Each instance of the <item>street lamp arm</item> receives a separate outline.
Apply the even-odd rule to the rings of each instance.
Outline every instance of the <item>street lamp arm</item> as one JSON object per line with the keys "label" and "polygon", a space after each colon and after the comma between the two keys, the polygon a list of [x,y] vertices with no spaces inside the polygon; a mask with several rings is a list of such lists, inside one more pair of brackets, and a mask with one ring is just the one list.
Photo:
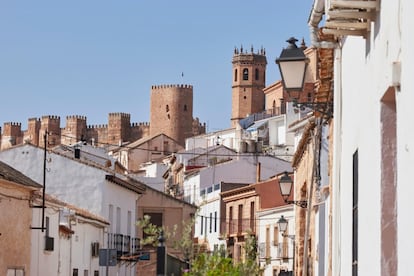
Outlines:
{"label": "street lamp arm", "polygon": [[290,238],[288,239],[294,240],[295,239],[295,235],[291,235],[285,234],[283,232],[282,236],[285,237]]}
{"label": "street lamp arm", "polygon": [[298,102],[297,99],[294,99],[293,102],[293,107],[298,108],[302,110],[306,109],[304,108],[309,108],[315,111],[325,115],[329,118],[331,118],[333,115],[333,106],[332,102]]}
{"label": "street lamp arm", "polygon": [[302,208],[307,208],[307,201],[303,200],[297,200],[299,201],[292,200],[294,201],[289,200],[285,200],[285,203],[290,204],[294,204]]}

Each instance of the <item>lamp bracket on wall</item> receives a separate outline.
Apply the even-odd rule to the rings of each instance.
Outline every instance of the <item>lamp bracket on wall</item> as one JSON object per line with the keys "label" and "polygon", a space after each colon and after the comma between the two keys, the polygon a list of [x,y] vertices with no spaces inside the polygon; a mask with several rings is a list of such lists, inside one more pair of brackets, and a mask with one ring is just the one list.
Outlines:
{"label": "lamp bracket on wall", "polygon": [[329,119],[333,117],[333,105],[332,103],[324,102],[298,102],[297,99],[293,99],[293,106],[294,108],[298,108],[303,111],[307,108],[309,108],[324,115]]}
{"label": "lamp bracket on wall", "polygon": [[292,200],[294,201],[289,200],[285,200],[285,203],[290,204],[294,204],[302,208],[307,208],[307,201],[303,200],[297,200],[299,201]]}

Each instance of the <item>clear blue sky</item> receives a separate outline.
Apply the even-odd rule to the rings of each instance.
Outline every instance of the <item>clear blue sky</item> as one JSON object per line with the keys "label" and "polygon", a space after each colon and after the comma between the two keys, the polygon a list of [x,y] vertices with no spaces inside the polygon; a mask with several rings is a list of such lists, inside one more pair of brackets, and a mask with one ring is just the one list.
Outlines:
{"label": "clear blue sky", "polygon": [[280,78],[274,61],[286,44],[285,40],[291,36],[302,38],[309,44],[309,31],[307,23],[313,0],[290,0],[286,1],[272,0],[249,1],[219,0],[204,1],[190,0],[125,0],[121,1],[93,0],[58,1],[54,0],[11,1],[1,0],[0,8],[0,127],[5,122],[21,122],[24,130],[27,126],[27,118],[39,118],[44,115],[57,115],[61,117],[61,127],[65,125],[67,115],[86,115],[88,125],[106,124],[109,112],[122,112],[131,114],[131,122],[149,122],[150,85],[187,83],[193,85],[194,101],[193,115],[207,124],[208,131],[230,128],[232,60],[234,47],[242,45],[245,49],[265,47],[267,59],[267,86]]}

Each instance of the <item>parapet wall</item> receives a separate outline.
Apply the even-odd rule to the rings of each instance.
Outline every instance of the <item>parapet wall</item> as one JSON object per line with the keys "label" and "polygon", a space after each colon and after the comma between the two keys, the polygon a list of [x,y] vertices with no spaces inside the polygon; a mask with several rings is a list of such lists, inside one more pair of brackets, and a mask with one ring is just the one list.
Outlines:
{"label": "parapet wall", "polygon": [[193,86],[188,84],[165,84],[163,85],[155,85],[151,86],[151,90],[172,89],[170,88],[177,89],[182,89],[180,88],[189,89],[193,89]]}

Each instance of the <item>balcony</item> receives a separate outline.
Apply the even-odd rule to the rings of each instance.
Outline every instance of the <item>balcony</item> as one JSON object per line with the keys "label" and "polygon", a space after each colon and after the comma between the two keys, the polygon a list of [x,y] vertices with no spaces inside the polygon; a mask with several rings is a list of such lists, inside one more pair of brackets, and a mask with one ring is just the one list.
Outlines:
{"label": "balcony", "polygon": [[138,254],[141,251],[140,240],[139,238],[131,238],[131,236],[117,233],[109,233],[108,236],[109,242],[108,240],[109,249],[116,249],[118,258],[122,257],[121,256]]}
{"label": "balcony", "polygon": [[255,232],[255,228],[254,219],[247,218],[245,219],[234,219],[229,222],[227,226],[227,235],[230,236],[242,236],[248,233],[249,232]]}
{"label": "balcony", "polygon": [[330,34],[336,36],[361,36],[365,37],[370,30],[370,25],[371,21],[375,21],[376,14],[379,9],[379,0],[328,0],[325,8],[326,14],[326,22],[323,31],[324,34]]}

